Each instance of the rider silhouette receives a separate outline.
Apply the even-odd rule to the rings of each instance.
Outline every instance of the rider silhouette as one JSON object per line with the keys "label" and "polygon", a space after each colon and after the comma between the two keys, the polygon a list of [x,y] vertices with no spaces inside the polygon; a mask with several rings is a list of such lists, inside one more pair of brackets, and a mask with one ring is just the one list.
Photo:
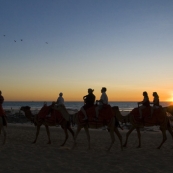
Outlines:
{"label": "rider silhouette", "polygon": [[95,99],[95,95],[93,93],[94,89],[93,91],[90,87],[88,90],[88,95],[83,96],[84,104],[85,105],[81,107],[81,110],[84,115],[85,116],[83,120],[87,120],[88,118],[86,112],[86,110],[93,106],[94,106]]}

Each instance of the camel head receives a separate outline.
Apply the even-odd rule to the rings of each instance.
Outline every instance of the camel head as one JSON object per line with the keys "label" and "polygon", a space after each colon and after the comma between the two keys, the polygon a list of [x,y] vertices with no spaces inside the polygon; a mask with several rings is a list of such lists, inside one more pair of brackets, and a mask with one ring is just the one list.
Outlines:
{"label": "camel head", "polygon": [[24,112],[26,117],[32,122],[34,122],[34,114],[33,116],[30,109],[32,108],[28,106],[23,106],[19,109]]}

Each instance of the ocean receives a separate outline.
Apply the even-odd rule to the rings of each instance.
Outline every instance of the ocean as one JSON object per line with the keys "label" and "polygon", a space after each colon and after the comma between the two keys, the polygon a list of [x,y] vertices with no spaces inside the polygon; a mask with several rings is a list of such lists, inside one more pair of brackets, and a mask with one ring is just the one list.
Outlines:
{"label": "ocean", "polygon": [[[10,109],[14,110],[18,110],[23,106],[30,106],[31,108],[31,110],[40,110],[43,105],[44,102],[42,101],[6,101],[3,103],[3,107],[5,110]],[[130,111],[134,108],[137,107],[137,102],[128,102],[122,101],[120,102],[116,101],[114,102],[110,102],[108,103],[112,106],[118,106],[121,112],[122,111]],[[70,101],[68,102],[69,101],[65,102],[65,105],[67,109],[78,110],[82,107],[84,103],[82,102]],[[172,102],[160,102],[160,106],[161,104],[164,108],[164,106],[168,106],[172,104],[173,104]],[[50,103],[52,102],[47,102],[48,105],[52,104]]]}

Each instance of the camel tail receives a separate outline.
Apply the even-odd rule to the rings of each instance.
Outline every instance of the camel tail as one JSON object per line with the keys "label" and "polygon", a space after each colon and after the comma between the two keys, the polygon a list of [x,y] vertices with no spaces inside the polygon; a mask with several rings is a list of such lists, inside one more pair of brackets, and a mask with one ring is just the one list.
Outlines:
{"label": "camel tail", "polygon": [[123,129],[118,120],[115,115],[115,127],[117,127],[121,129],[122,131]]}

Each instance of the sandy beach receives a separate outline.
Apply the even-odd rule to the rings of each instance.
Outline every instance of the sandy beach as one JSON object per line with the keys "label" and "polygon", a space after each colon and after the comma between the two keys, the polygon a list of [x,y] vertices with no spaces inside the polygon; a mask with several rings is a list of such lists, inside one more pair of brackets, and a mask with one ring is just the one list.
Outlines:
{"label": "sandy beach", "polygon": [[[36,144],[31,144],[34,139],[36,130],[34,126],[29,124],[8,124],[7,130],[7,140],[4,146],[0,145],[0,172],[5,173],[18,173],[16,172],[25,173],[48,173],[46,172],[55,173],[59,172],[64,173],[70,173],[68,172],[76,173],[81,172],[86,173],[93,172],[106,173],[104,172],[137,173],[143,172],[148,173],[155,172],[160,173],[162,172],[167,173],[172,172],[173,168],[172,160],[173,144],[170,134],[167,133],[168,139],[160,150],[156,149],[162,139],[162,134],[158,131],[141,131],[142,141],[142,148],[138,149],[136,148],[138,140],[136,132],[134,131],[129,138],[128,147],[121,151],[120,148],[120,144],[117,137],[115,142],[110,152],[105,151],[110,143],[110,137],[107,130],[90,130],[91,142],[91,150],[87,150],[87,140],[84,129],[81,131],[77,139],[77,146],[74,150],[70,150],[73,144],[72,136],[69,133],[69,139],[64,147],[60,147],[60,146],[64,139],[64,131],[59,127],[51,127],[50,129],[52,144],[47,144],[48,140],[44,126],[41,127],[39,138]],[[120,130],[124,141],[127,130]],[[0,143],[2,143],[2,133],[0,136]]]}

